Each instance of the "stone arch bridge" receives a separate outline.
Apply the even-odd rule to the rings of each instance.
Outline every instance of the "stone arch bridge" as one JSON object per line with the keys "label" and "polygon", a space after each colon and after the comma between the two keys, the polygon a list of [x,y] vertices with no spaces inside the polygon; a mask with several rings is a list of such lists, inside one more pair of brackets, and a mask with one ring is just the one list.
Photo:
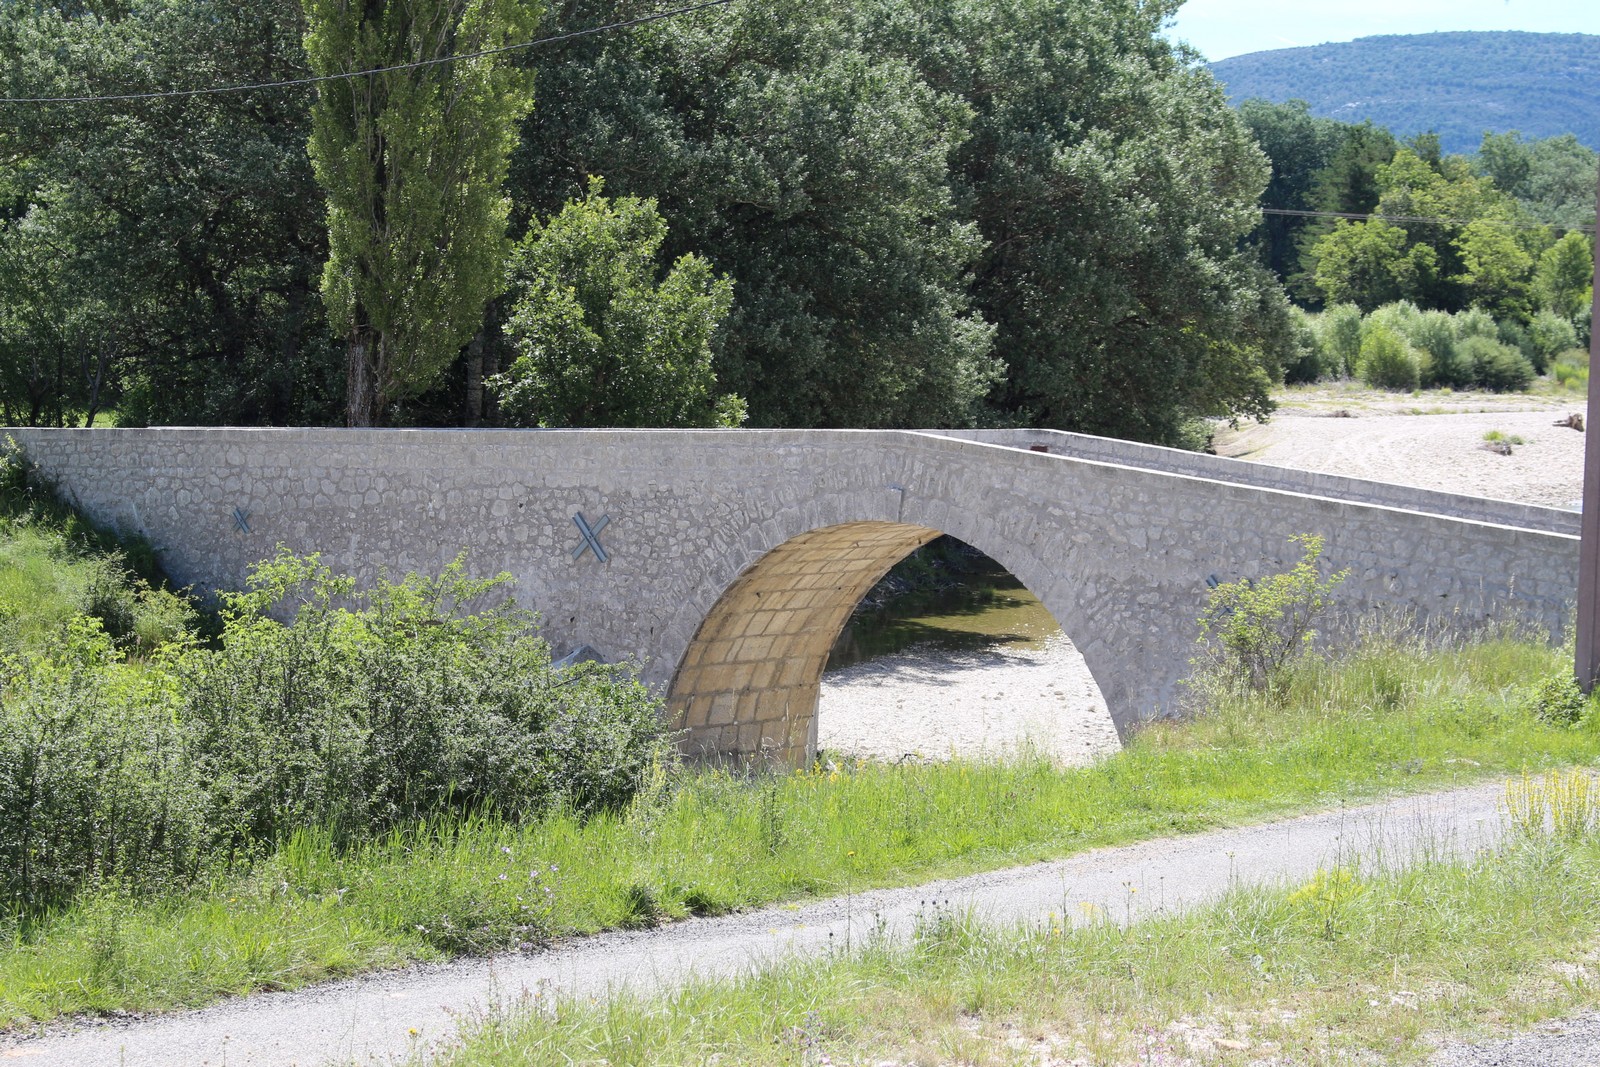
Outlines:
{"label": "stone arch bridge", "polygon": [[205,590],[241,587],[248,568],[282,544],[361,577],[436,569],[465,549],[474,573],[512,572],[518,600],[540,612],[557,654],[588,644],[605,659],[638,658],[644,679],[664,691],[693,752],[800,762],[813,752],[818,687],[828,652],[858,600],[893,563],[942,532],[990,554],[1038,595],[1082,652],[1119,729],[1173,708],[1210,583],[1275,572],[1299,558],[1292,534],[1323,534],[1326,565],[1352,571],[1339,594],[1353,608],[1378,605],[1473,619],[1512,609],[1558,632],[1576,592],[1578,549],[1576,514],[1280,469],[1085,436],[1053,432],[170,429],[9,430],[57,489],[97,521],[150,539],[173,579]]}

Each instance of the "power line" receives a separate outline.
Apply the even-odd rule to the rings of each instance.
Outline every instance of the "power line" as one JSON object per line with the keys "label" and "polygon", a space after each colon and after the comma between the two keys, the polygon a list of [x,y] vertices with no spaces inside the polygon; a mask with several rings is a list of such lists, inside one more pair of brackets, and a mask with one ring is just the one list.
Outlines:
{"label": "power line", "polygon": [[0,96],[0,105],[106,103],[194,97],[282,88],[300,87],[445,64],[514,52],[632,27],[694,13],[729,4],[734,0],[708,0],[702,3],[590,28],[484,50],[377,68],[278,81],[182,90],[157,91],[125,94],[11,98]]}
{"label": "power line", "polygon": [[1581,225],[1571,226],[1499,219],[1490,220],[1462,219],[1401,215],[1372,214],[1271,208],[1262,208],[1262,214],[1306,218],[1321,218],[1356,221],[1378,221],[1403,224],[1433,224],[1465,226],[1477,221],[1492,221],[1511,228],[1528,229],[1554,228],[1590,233],[1595,231],[1595,225]]}

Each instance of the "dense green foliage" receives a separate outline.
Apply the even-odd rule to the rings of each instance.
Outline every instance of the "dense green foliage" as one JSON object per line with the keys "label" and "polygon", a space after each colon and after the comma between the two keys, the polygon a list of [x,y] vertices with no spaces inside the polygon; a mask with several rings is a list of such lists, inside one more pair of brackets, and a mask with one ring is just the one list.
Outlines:
{"label": "dense green foliage", "polygon": [[485,304],[503,289],[509,202],[501,191],[518,125],[532,106],[531,78],[499,54],[430,65],[429,60],[496,50],[531,37],[536,9],[524,0],[426,0],[381,4],[334,0],[302,0],[307,22],[305,49],[312,68],[319,75],[382,69],[382,73],[321,83],[314,111],[309,153],[326,196],[330,248],[321,286],[332,326],[347,338],[346,423],[355,427],[379,423],[394,402],[428,390],[482,325]]}
{"label": "dense green foliage", "polygon": [[633,198],[607,199],[596,177],[583,201],[571,203],[545,225],[534,224],[520,247],[512,270],[517,286],[505,333],[517,358],[503,375],[490,381],[509,424],[554,427],[611,426],[631,427],[736,425],[743,420],[744,403],[737,395],[714,396],[711,338],[732,304],[732,282],[713,276],[706,260],[691,253],[680,256],[663,278],[656,281],[658,254],[667,232],[653,202]]}
{"label": "dense green foliage", "polygon": [[[468,607],[500,589],[506,579],[469,580],[459,560],[436,579],[413,576],[360,593],[315,561],[283,554],[255,569],[248,592],[223,595],[219,640],[205,644],[194,635],[195,612],[182,600],[123,574],[119,557],[83,548],[74,563],[61,526],[30,511],[0,524],[0,559],[21,564],[0,583],[0,629],[9,635],[0,661],[0,910],[31,915],[69,900],[86,885],[105,883],[142,893],[246,867],[299,830],[314,828],[338,848],[418,819],[494,811],[514,820],[560,807],[580,817],[627,803],[649,770],[667,757],[658,704],[625,668],[588,664],[556,670],[528,615],[505,603],[469,614]],[[15,502],[20,481],[11,477],[0,498]],[[114,639],[113,626],[126,626],[127,640]]]}
{"label": "dense green foliage", "polygon": [[[84,421],[109,406],[123,422],[345,422],[338,397],[349,383],[392,423],[494,422],[499,414],[481,387],[518,357],[500,331],[513,301],[481,302],[506,282],[495,266],[505,242],[495,184],[508,121],[526,104],[521,74],[538,73],[542,106],[521,126],[507,187],[513,228],[547,224],[598,175],[615,196],[654,200],[667,227],[657,271],[693,252],[733,282],[733,306],[710,341],[719,386],[747,399],[752,425],[883,426],[1026,422],[1173,441],[1194,416],[1262,413],[1287,333],[1283,299],[1271,277],[1237,248],[1266,175],[1259,155],[1210,78],[1159,34],[1175,1],[945,0],[931,6],[883,0],[847,8],[756,1],[517,54],[518,80],[486,60],[328,83],[316,95],[304,88],[189,98],[26,108],[0,159],[0,250],[18,263],[0,322],[0,416],[26,422]],[[404,5],[368,5],[374,21],[361,31],[355,7],[316,0],[308,26],[295,0],[250,0],[239,6],[138,0],[113,6],[9,5],[0,10],[0,87],[10,96],[267,81],[386,62],[400,54]],[[477,8],[455,47],[525,35],[530,10],[509,0]],[[648,6],[568,0],[545,13],[540,32],[559,34],[646,12]],[[444,120],[439,94],[453,84],[471,107]],[[441,38],[421,33],[404,57],[437,55]],[[308,137],[327,195],[312,178],[303,149]],[[467,167],[446,180],[421,163]],[[470,195],[439,197],[439,181]]]}
{"label": "dense green foliage", "polygon": [[[1254,98],[1240,104],[1240,112],[1272,164],[1272,179],[1262,201],[1265,215],[1252,238],[1265,261],[1298,297],[1312,305],[1353,301],[1369,309],[1400,298],[1453,312],[1471,304],[1521,319],[1544,307],[1575,320],[1587,305],[1592,241],[1577,229],[1593,225],[1597,155],[1570,135],[1530,141],[1515,133],[1485,135],[1476,156],[1444,156],[1435,136],[1416,137],[1402,146],[1386,129],[1313,117],[1304,101],[1275,104]],[[1367,223],[1354,223],[1310,216],[1315,212],[1384,215]]]}
{"label": "dense green foliage", "polygon": [[1436,132],[1446,152],[1465,153],[1476,147],[1485,131],[1520,131],[1541,139],[1571,134],[1592,149],[1600,149],[1600,38],[1592,35],[1512,32],[1449,32],[1368,37],[1349,42],[1259,52],[1218,61],[1210,67],[1235,101],[1256,97],[1276,102],[1298,99],[1309,102],[1311,114],[1344,122],[1371,121],[1404,137]]}
{"label": "dense green foliage", "polygon": [[1513,320],[1498,321],[1481,310],[1473,309],[1452,315],[1438,311],[1422,311],[1408,301],[1396,301],[1365,315],[1354,304],[1339,304],[1304,318],[1303,351],[1296,365],[1299,382],[1355,378],[1380,389],[1405,390],[1420,388],[1481,388],[1498,392],[1527,390],[1538,375],[1548,373],[1561,387],[1580,388],[1587,379],[1588,355],[1573,343],[1578,334],[1570,321],[1544,312],[1526,329]]}
{"label": "dense green foliage", "polygon": [[[316,279],[327,250],[319,195],[306,154],[310,118],[305,90],[265,91],[117,104],[7,107],[0,123],[0,422],[38,424],[92,419],[95,412],[115,406],[123,421],[283,423],[320,419],[342,390],[342,368],[323,321]],[[140,91],[265,82],[306,76],[298,5],[288,0],[142,0],[130,5],[0,4],[0,90],[9,96]]]}

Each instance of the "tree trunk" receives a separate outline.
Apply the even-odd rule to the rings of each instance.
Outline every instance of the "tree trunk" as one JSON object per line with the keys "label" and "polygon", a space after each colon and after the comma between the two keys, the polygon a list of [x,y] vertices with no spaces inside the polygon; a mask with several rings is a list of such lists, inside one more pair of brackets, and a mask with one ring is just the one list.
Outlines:
{"label": "tree trunk", "polygon": [[377,396],[374,369],[373,348],[377,341],[368,327],[357,327],[350,333],[347,350],[347,398],[346,427],[371,427],[376,423]]}
{"label": "tree trunk", "polygon": [[[489,301],[485,310],[485,320],[481,335],[484,340],[482,348],[483,360],[480,381],[486,381],[501,372],[501,348],[504,336],[499,325],[500,299]],[[485,390],[481,406],[480,423],[492,426],[501,425],[496,394],[491,390]]]}
{"label": "tree trunk", "polygon": [[463,418],[464,426],[477,427],[482,422],[483,406],[484,356],[485,342],[484,331],[480,329],[468,344],[466,366],[466,391]]}

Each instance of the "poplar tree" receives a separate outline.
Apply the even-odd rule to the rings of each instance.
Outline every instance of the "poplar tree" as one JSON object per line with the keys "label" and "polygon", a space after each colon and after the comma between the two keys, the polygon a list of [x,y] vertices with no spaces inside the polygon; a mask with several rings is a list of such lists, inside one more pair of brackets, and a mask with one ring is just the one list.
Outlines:
{"label": "poplar tree", "polygon": [[481,325],[485,304],[503,289],[509,202],[501,191],[520,121],[532,107],[531,73],[514,67],[504,54],[429,63],[493,49],[530,38],[538,12],[531,0],[301,0],[308,22],[305,44],[311,67],[320,75],[395,68],[321,83],[309,148],[318,181],[326,191],[329,253],[321,285],[331,321],[347,341],[346,424],[354,426],[380,425],[392,403],[429,388]]}

